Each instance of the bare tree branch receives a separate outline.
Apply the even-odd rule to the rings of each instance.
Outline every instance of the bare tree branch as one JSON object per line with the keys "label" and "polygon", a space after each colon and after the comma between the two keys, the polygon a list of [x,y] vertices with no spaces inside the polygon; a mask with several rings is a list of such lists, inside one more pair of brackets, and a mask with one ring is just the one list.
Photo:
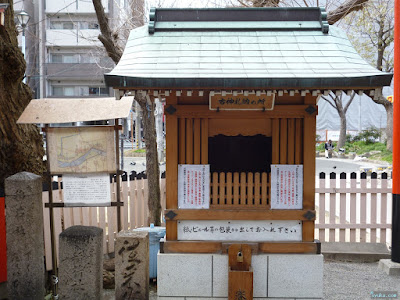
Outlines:
{"label": "bare tree branch", "polygon": [[335,109],[337,109],[337,108],[329,99],[324,97],[325,96],[321,96],[321,98],[325,100],[327,102]]}
{"label": "bare tree branch", "polygon": [[96,13],[100,28],[101,33],[98,38],[104,46],[110,58],[117,64],[122,56],[122,50],[117,47],[118,43],[117,42],[118,37],[113,34],[109,26],[109,21],[107,16],[105,13],[104,8],[100,0],[92,0]]}
{"label": "bare tree branch", "polygon": [[345,106],[344,108],[344,112],[346,115],[346,113],[348,109],[348,108],[354,99],[356,94],[355,91],[353,91],[351,96],[349,100]]}
{"label": "bare tree branch", "polygon": [[330,11],[329,10],[327,19],[329,24],[332,25],[350,13],[354,11],[358,11],[358,10],[362,9],[368,0],[347,0],[347,1],[332,11]]}

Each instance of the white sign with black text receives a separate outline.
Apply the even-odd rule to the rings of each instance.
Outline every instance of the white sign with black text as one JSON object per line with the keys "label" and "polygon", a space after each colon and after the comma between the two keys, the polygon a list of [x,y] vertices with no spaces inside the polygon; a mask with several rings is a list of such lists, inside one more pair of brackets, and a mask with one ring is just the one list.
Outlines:
{"label": "white sign with black text", "polygon": [[303,209],[303,165],[271,165],[271,209]]}
{"label": "white sign with black text", "polygon": [[223,220],[182,220],[178,222],[178,240],[197,240],[220,241],[246,241],[250,242],[273,241],[302,241],[302,222],[295,220],[233,220],[229,221]]}
{"label": "white sign with black text", "polygon": [[65,206],[111,206],[110,178],[108,173],[92,174],[65,174],[62,176],[63,182],[63,197]]}
{"label": "white sign with black text", "polygon": [[199,165],[179,164],[178,167],[178,209],[208,209],[210,202],[210,179],[209,175],[210,171],[210,165]]}

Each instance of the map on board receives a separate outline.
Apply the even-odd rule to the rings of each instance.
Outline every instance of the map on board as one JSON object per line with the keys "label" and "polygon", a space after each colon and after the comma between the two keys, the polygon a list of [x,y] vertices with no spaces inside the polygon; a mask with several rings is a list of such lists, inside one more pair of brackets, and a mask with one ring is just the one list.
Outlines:
{"label": "map on board", "polygon": [[112,172],[116,172],[114,129],[113,127],[62,127],[60,128],[48,128],[47,137],[47,141],[49,149],[50,172],[54,174],[73,173],[85,173]]}

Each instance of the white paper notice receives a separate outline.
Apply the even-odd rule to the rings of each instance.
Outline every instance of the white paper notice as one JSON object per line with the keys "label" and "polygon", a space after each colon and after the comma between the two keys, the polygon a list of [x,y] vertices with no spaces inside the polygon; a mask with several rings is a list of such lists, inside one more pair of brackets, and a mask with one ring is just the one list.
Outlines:
{"label": "white paper notice", "polygon": [[271,165],[271,209],[303,209],[303,165]]}
{"label": "white paper notice", "polygon": [[65,206],[111,206],[110,178],[108,173],[103,173],[101,174],[78,174],[74,175],[70,174],[65,174],[62,176],[63,180],[63,195]]}
{"label": "white paper notice", "polygon": [[178,222],[178,240],[197,240],[220,241],[246,241],[250,242],[275,241],[302,241],[302,222],[293,220],[273,220],[269,221],[265,220],[234,220],[230,221],[216,220],[183,220]]}
{"label": "white paper notice", "polygon": [[209,180],[210,166],[208,165],[187,165],[180,164],[178,167],[178,207],[181,209],[208,209],[210,201],[210,185],[209,187],[210,178]]}

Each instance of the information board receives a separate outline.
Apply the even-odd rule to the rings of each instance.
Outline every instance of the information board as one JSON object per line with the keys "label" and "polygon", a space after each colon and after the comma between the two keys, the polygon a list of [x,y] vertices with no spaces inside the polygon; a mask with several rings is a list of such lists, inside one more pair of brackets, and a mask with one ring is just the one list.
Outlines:
{"label": "information board", "polygon": [[271,165],[271,209],[303,209],[303,165]]}
{"label": "information board", "polygon": [[178,167],[178,209],[208,209],[210,202],[210,165],[199,165],[180,164]]}
{"label": "information board", "polygon": [[235,220],[230,221],[220,220],[182,220],[178,222],[178,240],[197,240],[220,241],[246,241],[251,242],[274,241],[302,241],[302,225],[301,221],[293,220]]}
{"label": "information board", "polygon": [[115,133],[115,129],[110,126],[94,127],[49,127],[47,133],[47,145],[49,152],[49,156],[50,170],[52,174],[79,173],[96,173],[107,172],[112,173],[116,172],[116,164],[115,141],[114,137]]}
{"label": "information board", "polygon": [[111,206],[110,176],[106,173],[101,174],[67,174],[63,175],[63,197],[65,206]]}

